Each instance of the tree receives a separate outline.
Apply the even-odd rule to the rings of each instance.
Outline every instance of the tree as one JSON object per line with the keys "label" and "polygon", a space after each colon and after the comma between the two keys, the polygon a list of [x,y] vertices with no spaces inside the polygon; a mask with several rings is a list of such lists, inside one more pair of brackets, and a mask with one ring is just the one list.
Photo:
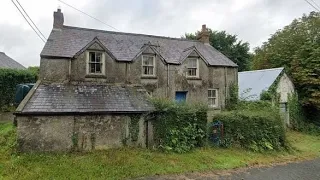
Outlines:
{"label": "tree", "polygon": [[[249,49],[249,43],[247,42],[243,42],[240,40],[238,40],[237,36],[226,33],[226,31],[212,31],[210,28],[208,29],[210,36],[209,35],[210,45],[211,45],[230,59],[238,65],[238,70],[240,71],[249,70],[250,66],[251,54],[250,56]],[[194,40],[197,39],[197,35],[200,33],[199,31],[195,33],[187,33],[185,34],[185,38]]]}
{"label": "tree", "polygon": [[30,66],[26,69],[28,70],[34,74],[36,75],[36,79],[38,79],[40,71],[40,70],[39,66]]}
{"label": "tree", "polygon": [[292,78],[299,95],[299,101],[308,109],[316,110],[314,109],[320,110],[320,13],[312,12],[308,15],[303,15],[302,18],[296,19],[289,25],[278,31],[269,38],[262,46],[255,49],[252,65],[254,69],[259,69],[281,67],[285,67],[288,73]]}

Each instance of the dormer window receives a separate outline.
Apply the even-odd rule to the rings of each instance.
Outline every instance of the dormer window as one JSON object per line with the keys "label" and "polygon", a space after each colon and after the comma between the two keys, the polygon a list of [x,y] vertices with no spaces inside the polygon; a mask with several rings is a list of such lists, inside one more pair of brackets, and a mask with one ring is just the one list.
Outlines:
{"label": "dormer window", "polygon": [[149,55],[143,55],[142,58],[142,76],[155,76],[155,56]]}
{"label": "dormer window", "polygon": [[88,52],[87,65],[87,74],[94,75],[103,75],[105,74],[104,65],[104,54],[102,52],[90,51]]}
{"label": "dormer window", "polygon": [[187,77],[198,77],[199,75],[198,69],[199,71],[198,64],[198,59],[196,58],[188,58],[187,61]]}

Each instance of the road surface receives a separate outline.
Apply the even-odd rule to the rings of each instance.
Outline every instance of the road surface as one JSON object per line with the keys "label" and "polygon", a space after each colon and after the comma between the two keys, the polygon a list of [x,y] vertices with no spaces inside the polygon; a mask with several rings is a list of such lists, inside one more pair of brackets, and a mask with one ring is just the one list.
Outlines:
{"label": "road surface", "polygon": [[198,173],[189,173],[178,175],[157,176],[141,178],[138,179],[163,180],[171,180],[175,179],[186,180],[320,180],[320,157],[318,159],[300,162],[294,163],[290,163],[281,165],[277,165],[269,167],[253,168],[241,169],[233,171],[220,172],[218,171],[214,172]]}

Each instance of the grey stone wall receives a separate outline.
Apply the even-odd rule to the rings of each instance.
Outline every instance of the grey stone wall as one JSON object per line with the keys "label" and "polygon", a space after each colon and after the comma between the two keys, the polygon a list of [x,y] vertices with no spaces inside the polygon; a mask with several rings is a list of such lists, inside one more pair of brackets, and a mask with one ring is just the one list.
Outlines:
{"label": "grey stone wall", "polygon": [[86,51],[80,54],[77,58],[72,60],[71,69],[71,81],[101,81],[109,83],[125,83],[126,79],[126,68],[127,64],[125,63],[120,62],[116,61],[109,56],[108,53],[106,53],[102,50],[100,46],[96,44],[93,44],[92,46],[87,49],[89,50],[100,51],[104,53],[105,58],[105,62],[103,66],[105,69],[105,76],[97,77],[93,77],[89,75],[87,75],[86,68],[87,63],[86,58]]}
{"label": "grey stone wall", "polygon": [[[187,102],[198,102],[207,103],[208,89],[218,89],[219,95],[218,99],[219,103],[217,109],[223,109],[225,106],[225,102],[228,95],[229,86],[234,83],[237,83],[237,68],[216,66],[207,66],[206,62],[195,53],[191,55],[199,58],[199,78],[186,78],[187,68],[186,66],[187,60],[180,65],[169,65],[162,61],[160,57],[153,52],[149,47],[142,53],[144,54],[155,55],[156,59],[156,76],[152,77],[142,77],[142,55],[140,55],[132,62],[122,62],[116,61],[109,56],[108,53],[105,53],[105,62],[104,66],[105,70],[105,76],[101,77],[91,77],[86,75],[86,50],[75,59],[72,60],[71,67],[71,74],[70,81],[98,81],[108,83],[124,83],[138,85],[142,85],[147,91],[152,93],[156,97],[174,99],[176,91],[187,91]],[[52,60],[42,59],[41,71],[45,78],[53,81],[54,82],[68,79],[68,60]],[[102,47],[97,44],[93,44],[88,50],[103,51]],[[59,64],[64,67],[58,68]]]}
{"label": "grey stone wall", "polygon": [[142,74],[142,55],[138,56],[133,63],[129,64],[128,75],[128,83],[133,84],[139,84],[143,85],[145,89],[158,97],[162,97],[164,98],[168,95],[166,94],[167,84],[167,66],[157,55],[155,58],[155,70],[156,76],[154,77],[143,77]]}
{"label": "grey stone wall", "polygon": [[132,146],[146,147],[147,143],[152,143],[152,126],[150,122],[148,124],[148,129],[142,115],[120,115],[82,116],[18,116],[17,119],[18,145],[19,151],[23,152],[44,151],[42,152],[51,151],[69,151],[73,150],[88,151],[95,149],[106,149],[116,147],[121,147],[125,145]]}
{"label": "grey stone wall", "polygon": [[40,80],[52,82],[64,82],[68,80],[69,79],[68,74],[69,76],[69,59],[55,59],[41,58],[40,65],[40,77],[39,75]]}

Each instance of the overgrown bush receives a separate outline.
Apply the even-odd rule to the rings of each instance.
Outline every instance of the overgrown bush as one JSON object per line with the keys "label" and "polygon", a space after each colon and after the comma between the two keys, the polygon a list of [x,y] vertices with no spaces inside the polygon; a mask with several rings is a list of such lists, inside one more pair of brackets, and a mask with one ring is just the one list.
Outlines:
{"label": "overgrown bush", "polygon": [[320,128],[307,120],[306,117],[305,113],[303,110],[302,106],[299,101],[298,96],[296,93],[289,96],[288,108],[289,110],[289,115],[291,127],[294,130],[307,133],[310,134],[320,135]]}
{"label": "overgrown bush", "polygon": [[154,99],[153,101],[156,111],[153,115],[154,121],[153,120],[154,130],[154,139],[157,146],[163,150],[181,153],[187,152],[196,147],[200,147],[205,145],[206,138],[207,120],[207,110],[206,106],[202,105],[190,105],[183,103],[177,103],[166,100]]}
{"label": "overgrown bush", "polygon": [[0,96],[1,94],[0,103],[0,111],[3,111],[9,108],[13,105],[14,101],[15,94],[16,88],[17,85],[23,83],[32,83],[36,82],[37,78],[37,74],[30,72],[32,71],[26,70],[6,69],[0,69]]}
{"label": "overgrown bush", "polygon": [[279,110],[275,109],[278,107],[275,105],[271,103],[273,102],[269,101],[239,101],[237,105],[237,106],[234,107],[233,110],[241,111],[242,110],[259,111],[264,111],[269,112],[270,110],[272,111],[276,111],[277,115],[279,112]]}
{"label": "overgrown bush", "polygon": [[289,147],[288,146],[285,134],[285,130],[284,126],[280,117],[279,110],[272,107],[271,103],[257,101],[259,102],[242,102],[242,104],[237,107],[238,110],[220,113],[213,118],[213,121],[221,121],[224,126],[224,138],[222,139],[221,146],[227,147],[232,145],[235,146],[240,146],[247,149],[255,151],[278,150]]}
{"label": "overgrown bush", "polygon": [[238,96],[238,92],[239,90],[238,85],[233,83],[229,87],[229,96],[227,97],[226,108],[227,110],[231,110],[236,108],[238,104],[239,100]]}

